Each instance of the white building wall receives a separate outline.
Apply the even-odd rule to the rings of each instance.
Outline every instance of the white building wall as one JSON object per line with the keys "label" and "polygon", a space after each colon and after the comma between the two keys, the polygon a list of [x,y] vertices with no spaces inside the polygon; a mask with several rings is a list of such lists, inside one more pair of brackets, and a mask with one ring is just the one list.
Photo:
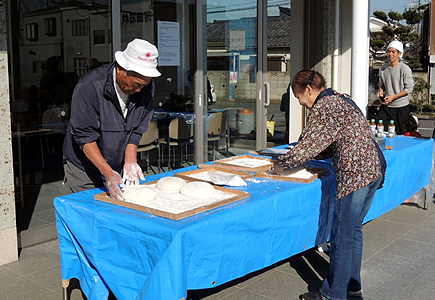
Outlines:
{"label": "white building wall", "polygon": [[[290,76],[292,79],[297,72],[305,68],[310,68],[305,64],[312,64],[311,68],[318,70],[324,75],[327,82],[327,86],[330,87],[332,82],[332,75],[334,71],[338,72],[338,78],[337,91],[341,93],[346,93],[351,95],[364,113],[367,104],[368,78],[368,50],[365,49],[368,44],[368,13],[366,14],[369,5],[368,0],[340,1],[339,17],[340,21],[340,30],[336,33],[334,28],[335,8],[335,0],[325,0],[321,3],[324,11],[322,28],[316,27],[314,33],[310,31],[311,35],[321,31],[322,36],[310,40],[304,38],[308,30],[305,26],[306,21],[304,19],[306,14],[304,5],[310,9],[315,5],[319,5],[319,2],[313,1],[309,2],[299,1],[292,2],[291,53],[292,58],[290,72]],[[298,102],[291,93],[290,104],[290,142],[296,142],[303,128],[303,114],[302,109]],[[354,55],[360,55],[361,64],[357,67],[360,71],[356,70],[352,73],[352,44],[353,26],[363,26],[367,33],[361,33],[362,29],[358,33],[358,41],[366,39],[367,43],[360,43],[362,49],[354,49]],[[332,59],[334,47],[333,41],[335,33],[339,35],[339,46],[338,69],[333,71]],[[367,21],[355,24],[355,13],[353,16],[353,6],[355,3],[367,17],[359,17]],[[356,95],[352,95],[352,81],[356,90]],[[319,57],[321,53],[323,58],[315,62],[313,58]]]}
{"label": "white building wall", "polygon": [[0,0],[0,112],[0,127],[4,129],[0,131],[0,150],[2,161],[0,165],[0,191],[0,266],[9,263],[18,259],[18,248],[15,213],[13,167],[11,135],[11,123],[9,99],[9,87],[7,51],[7,40],[5,0]]}
{"label": "white building wall", "polygon": [[342,22],[341,33],[341,48],[340,67],[339,82],[340,80],[339,88],[341,93],[351,94],[351,64],[352,50],[351,52],[352,44],[352,1],[342,1],[342,14],[341,18]]}

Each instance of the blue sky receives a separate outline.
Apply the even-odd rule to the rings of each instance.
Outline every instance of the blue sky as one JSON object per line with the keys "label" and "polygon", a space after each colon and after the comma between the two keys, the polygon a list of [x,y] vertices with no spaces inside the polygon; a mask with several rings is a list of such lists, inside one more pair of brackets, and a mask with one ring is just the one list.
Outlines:
{"label": "blue sky", "polygon": [[370,0],[370,9],[369,13],[371,17],[373,13],[373,12],[377,10],[383,11],[387,13],[391,10],[401,13],[405,10],[405,7],[409,7],[406,5],[412,5],[414,2],[414,5],[425,4],[429,3],[428,2],[427,0],[413,0],[415,1],[409,0]]}
{"label": "blue sky", "polygon": [[[251,14],[255,14],[255,10],[248,9],[256,5],[256,1],[250,0],[206,0],[208,5],[208,11],[215,11],[235,9],[231,14],[238,16],[235,18],[245,17]],[[372,16],[373,11],[380,10],[387,13],[391,10],[402,13],[407,5],[414,4],[418,5],[419,3],[423,4],[427,4],[429,0],[370,0],[370,6],[369,15]],[[290,3],[290,0],[267,0],[271,11],[278,13],[277,6],[281,6],[288,7]],[[46,1],[42,0],[24,0],[23,2],[30,11],[41,8],[41,5]],[[133,2],[140,2],[145,0],[121,0],[122,3]],[[109,4],[110,0],[94,0],[95,2]],[[215,13],[214,16],[219,15],[219,13]],[[53,0],[49,0],[50,4]],[[349,0],[341,0],[345,2]],[[88,2],[83,0],[81,1]]]}
{"label": "blue sky", "polygon": [[[215,18],[220,19],[226,19],[230,16],[234,19],[245,17],[256,16],[256,10],[251,8],[256,8],[256,2],[252,0],[237,0],[237,3],[233,0],[207,0],[208,10],[209,13],[208,18],[209,23]],[[427,0],[370,0],[370,5],[369,16],[372,16],[374,11],[379,10],[387,13],[391,10],[401,13],[408,7],[413,4],[415,5],[422,4],[428,4]],[[278,6],[289,7],[290,5],[290,0],[268,0],[269,10],[269,15],[278,15]],[[224,13],[219,13],[223,11],[227,11]],[[349,0],[341,0],[345,2]]]}

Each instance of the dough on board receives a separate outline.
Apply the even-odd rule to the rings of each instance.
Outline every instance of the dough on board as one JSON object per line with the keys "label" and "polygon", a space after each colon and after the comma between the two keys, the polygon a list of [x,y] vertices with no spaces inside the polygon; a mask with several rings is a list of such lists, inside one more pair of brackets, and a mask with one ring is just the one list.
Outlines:
{"label": "dough on board", "polygon": [[174,177],[168,176],[169,177],[164,177],[158,180],[156,184],[156,188],[160,190],[167,191],[179,191],[186,183],[187,182],[183,179],[178,177]]}
{"label": "dough on board", "polygon": [[312,177],[313,175],[313,173],[312,173],[302,166],[294,169],[286,169],[282,172],[281,176],[286,177],[291,177],[304,179],[308,179]]}
{"label": "dough on board", "polygon": [[195,199],[207,197],[212,197],[215,192],[215,191],[214,187],[210,184],[206,182],[192,181],[193,182],[189,182],[183,186],[180,190],[180,192],[183,196],[195,198]]}
{"label": "dough on board", "polygon": [[142,205],[143,201],[150,201],[154,200],[157,196],[157,194],[151,187],[140,185],[130,185],[132,186],[127,186],[123,188],[123,195],[126,202]]}

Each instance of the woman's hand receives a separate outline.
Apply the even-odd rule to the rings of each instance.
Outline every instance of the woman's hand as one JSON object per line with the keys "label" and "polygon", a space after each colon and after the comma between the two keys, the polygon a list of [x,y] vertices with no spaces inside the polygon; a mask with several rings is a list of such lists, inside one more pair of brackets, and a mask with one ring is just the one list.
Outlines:
{"label": "woman's hand", "polygon": [[274,167],[273,167],[276,174],[280,175],[284,170],[284,167],[280,165],[279,161],[275,161],[274,163]]}

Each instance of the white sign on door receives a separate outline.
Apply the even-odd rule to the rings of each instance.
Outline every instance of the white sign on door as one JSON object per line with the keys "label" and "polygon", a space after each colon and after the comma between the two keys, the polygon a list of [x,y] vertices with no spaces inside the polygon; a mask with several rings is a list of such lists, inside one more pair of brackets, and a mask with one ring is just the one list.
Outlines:
{"label": "white sign on door", "polygon": [[158,61],[159,66],[180,66],[180,40],[179,23],[177,22],[157,21],[158,41],[158,48],[159,56]]}

